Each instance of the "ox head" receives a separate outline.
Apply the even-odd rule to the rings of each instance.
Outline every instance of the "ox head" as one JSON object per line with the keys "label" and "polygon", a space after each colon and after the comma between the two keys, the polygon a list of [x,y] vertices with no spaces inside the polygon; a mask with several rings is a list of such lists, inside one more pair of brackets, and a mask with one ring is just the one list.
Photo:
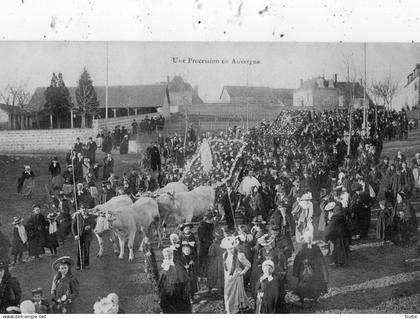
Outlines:
{"label": "ox head", "polygon": [[102,236],[112,229],[112,224],[115,219],[116,219],[112,212],[108,211],[104,212],[102,211],[98,211],[94,214],[97,215],[96,224],[94,231],[98,236]]}

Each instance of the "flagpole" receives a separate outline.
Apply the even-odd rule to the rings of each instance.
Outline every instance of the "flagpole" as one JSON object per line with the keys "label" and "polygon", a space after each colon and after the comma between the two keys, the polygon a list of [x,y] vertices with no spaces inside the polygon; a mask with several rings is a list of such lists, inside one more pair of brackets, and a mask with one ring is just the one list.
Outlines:
{"label": "flagpole", "polygon": [[366,97],[366,41],[364,44],[364,86],[363,90],[364,94],[363,105],[363,122],[364,128],[366,131],[367,127],[367,116]]}

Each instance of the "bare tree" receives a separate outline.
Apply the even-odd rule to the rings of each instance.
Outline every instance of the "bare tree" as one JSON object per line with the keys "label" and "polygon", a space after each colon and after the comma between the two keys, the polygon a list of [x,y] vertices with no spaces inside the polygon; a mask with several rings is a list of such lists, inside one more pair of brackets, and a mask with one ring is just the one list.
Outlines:
{"label": "bare tree", "polygon": [[15,107],[24,108],[27,104],[31,98],[31,94],[26,89],[24,85],[20,84],[8,84],[4,90],[4,92],[0,93],[0,98],[3,103],[10,106]]}
{"label": "bare tree", "polygon": [[399,88],[399,82],[393,78],[392,74],[388,73],[382,80],[374,81],[371,86],[371,93],[375,100],[376,101],[381,101],[386,108],[390,109],[392,106],[393,97],[394,98],[398,92]]}

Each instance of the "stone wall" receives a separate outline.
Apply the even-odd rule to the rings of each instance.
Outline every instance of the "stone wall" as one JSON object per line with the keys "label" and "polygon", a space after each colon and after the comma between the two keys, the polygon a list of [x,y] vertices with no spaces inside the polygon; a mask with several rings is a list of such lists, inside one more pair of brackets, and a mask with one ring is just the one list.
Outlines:
{"label": "stone wall", "polygon": [[67,152],[72,144],[73,146],[78,136],[82,143],[87,143],[89,136],[96,140],[97,130],[93,129],[53,129],[51,130],[10,130],[0,131],[0,153],[13,152],[33,152],[38,151],[61,152]]}

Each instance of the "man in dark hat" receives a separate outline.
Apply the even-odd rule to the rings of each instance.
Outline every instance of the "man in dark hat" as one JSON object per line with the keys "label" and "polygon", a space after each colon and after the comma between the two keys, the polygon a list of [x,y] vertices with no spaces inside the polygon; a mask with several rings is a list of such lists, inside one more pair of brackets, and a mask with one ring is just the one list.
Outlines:
{"label": "man in dark hat", "polygon": [[77,242],[77,267],[76,269],[80,270],[81,268],[88,269],[89,267],[90,244],[92,240],[93,230],[95,226],[95,222],[92,216],[89,215],[86,209],[82,203],[78,212],[76,212],[73,218],[71,227],[72,231],[74,237]]}
{"label": "man in dark hat", "polygon": [[44,255],[45,252],[44,249],[46,242],[46,228],[48,224],[41,212],[41,207],[37,204],[33,206],[33,214],[31,215],[26,223],[25,228],[27,232],[28,237],[29,249],[29,256],[33,256],[35,259],[39,259],[40,255]]}
{"label": "man in dark hat", "polygon": [[16,277],[12,277],[9,271],[9,264],[6,262],[0,261],[0,314],[6,313],[6,308],[14,306],[19,306],[22,294],[19,282]]}
{"label": "man in dark hat", "polygon": [[[9,253],[11,246],[10,240],[0,231],[0,262],[9,262]],[[1,224],[0,222],[0,226],[1,228]]]}
{"label": "man in dark hat", "polygon": [[95,141],[94,142],[92,137],[89,137],[89,139],[87,143],[87,156],[90,160],[91,163],[95,163],[96,154],[97,146],[96,142]]}

